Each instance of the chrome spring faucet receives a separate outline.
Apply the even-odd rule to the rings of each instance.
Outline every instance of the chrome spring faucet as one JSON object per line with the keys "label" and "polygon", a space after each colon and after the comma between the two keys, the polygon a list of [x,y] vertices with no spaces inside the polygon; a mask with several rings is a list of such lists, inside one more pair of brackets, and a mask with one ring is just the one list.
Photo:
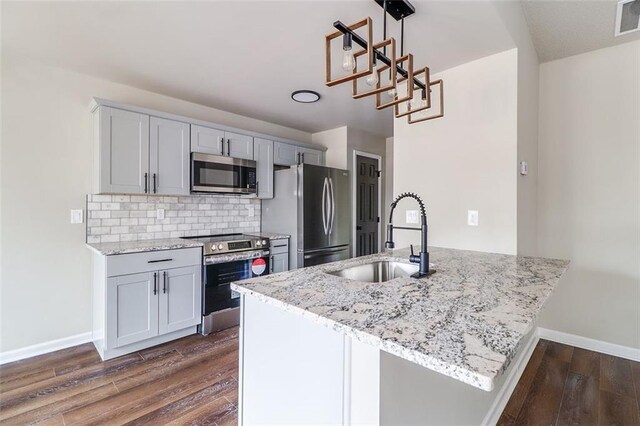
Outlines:
{"label": "chrome spring faucet", "polygon": [[421,246],[419,255],[414,255],[413,245],[411,245],[411,254],[409,258],[410,262],[415,263],[419,263],[419,271],[411,276],[415,278],[421,278],[435,273],[435,270],[429,269],[429,254],[427,250],[427,223],[426,210],[423,201],[416,194],[407,192],[401,194],[391,203],[391,207],[389,219],[387,226],[387,240],[385,243],[385,248],[392,249],[396,246],[393,241],[393,231],[394,227],[392,223],[393,215],[395,209],[399,201],[405,198],[414,198],[418,203],[420,208],[421,220],[421,228],[396,227],[399,229],[421,230]]}

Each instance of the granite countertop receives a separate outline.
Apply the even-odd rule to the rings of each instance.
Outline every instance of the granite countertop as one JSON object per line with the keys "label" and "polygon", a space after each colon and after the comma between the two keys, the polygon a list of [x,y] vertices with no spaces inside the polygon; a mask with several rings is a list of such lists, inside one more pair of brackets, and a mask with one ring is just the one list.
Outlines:
{"label": "granite countertop", "polygon": [[113,255],[164,250],[200,247],[204,246],[202,242],[187,239],[177,238],[171,239],[158,239],[142,240],[122,242],[98,243],[86,243],[89,248],[102,255]]}
{"label": "granite countertop", "polygon": [[569,265],[569,261],[495,254],[430,247],[431,262],[437,272],[427,278],[417,279],[406,277],[380,283],[367,283],[330,275],[329,272],[378,260],[396,260],[408,262],[409,250],[403,249],[250,279],[232,285],[232,289],[308,318],[393,354],[486,391],[491,391],[524,343],[525,338],[535,325],[539,312]]}
{"label": "granite countertop", "polygon": [[261,232],[258,232],[254,233],[245,233],[245,235],[254,236],[262,238],[272,239],[270,240],[286,239],[290,238],[290,235],[283,234],[279,233]]}

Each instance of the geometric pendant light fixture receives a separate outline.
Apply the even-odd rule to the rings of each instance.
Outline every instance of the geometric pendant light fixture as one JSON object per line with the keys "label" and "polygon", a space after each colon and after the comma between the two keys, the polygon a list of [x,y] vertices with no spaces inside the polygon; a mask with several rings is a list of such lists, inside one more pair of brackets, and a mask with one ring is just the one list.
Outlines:
{"label": "geometric pendant light fixture", "polygon": [[[370,16],[347,26],[339,20],[333,23],[335,31],[325,36],[325,47],[326,69],[325,84],[330,87],[347,82],[352,83],[352,98],[357,99],[374,96],[376,110],[392,107],[397,118],[406,117],[409,124],[417,123],[439,118],[444,116],[444,84],[442,80],[431,81],[428,67],[414,68],[412,53],[404,53],[404,19],[415,13],[415,9],[408,0],[375,0],[383,9],[383,40],[377,42],[373,40],[373,23]],[[387,36],[387,14],[401,23],[401,39],[399,50],[395,39]]]}

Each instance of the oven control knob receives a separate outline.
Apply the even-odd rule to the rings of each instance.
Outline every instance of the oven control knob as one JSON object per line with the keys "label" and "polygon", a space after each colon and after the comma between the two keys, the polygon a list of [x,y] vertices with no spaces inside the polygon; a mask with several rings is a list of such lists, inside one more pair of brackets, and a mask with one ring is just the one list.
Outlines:
{"label": "oven control knob", "polygon": [[214,251],[217,249],[216,245],[214,244],[211,245],[211,250]]}
{"label": "oven control knob", "polygon": [[264,247],[265,246],[267,245],[267,241],[266,240],[262,240],[261,243]]}
{"label": "oven control knob", "polygon": [[218,247],[219,250],[222,250],[223,249],[223,245],[221,244],[219,244]]}

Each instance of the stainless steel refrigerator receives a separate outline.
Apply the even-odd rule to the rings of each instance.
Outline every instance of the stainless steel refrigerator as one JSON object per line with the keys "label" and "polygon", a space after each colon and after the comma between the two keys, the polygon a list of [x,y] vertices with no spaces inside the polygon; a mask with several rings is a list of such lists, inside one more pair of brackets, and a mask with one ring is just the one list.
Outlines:
{"label": "stainless steel refrigerator", "polygon": [[344,170],[307,164],[303,164],[274,172],[274,199],[262,200],[262,231],[291,234],[289,263],[290,269],[316,265],[351,258],[351,184],[348,171]]}

